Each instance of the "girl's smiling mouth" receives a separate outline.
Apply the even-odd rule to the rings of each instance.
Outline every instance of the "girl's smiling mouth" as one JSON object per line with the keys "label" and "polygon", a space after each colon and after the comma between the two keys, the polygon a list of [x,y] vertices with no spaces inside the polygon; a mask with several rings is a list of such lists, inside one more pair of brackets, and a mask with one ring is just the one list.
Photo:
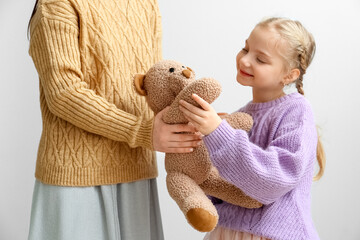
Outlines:
{"label": "girl's smiling mouth", "polygon": [[253,75],[246,73],[248,72],[243,71],[240,69],[241,76],[242,75],[246,77],[253,77]]}

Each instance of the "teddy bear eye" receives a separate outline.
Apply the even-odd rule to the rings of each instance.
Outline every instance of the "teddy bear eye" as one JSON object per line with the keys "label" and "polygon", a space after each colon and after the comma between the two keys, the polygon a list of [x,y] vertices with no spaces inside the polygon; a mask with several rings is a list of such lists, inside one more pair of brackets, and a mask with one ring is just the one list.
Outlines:
{"label": "teddy bear eye", "polygon": [[185,66],[182,66],[182,68],[185,68]]}
{"label": "teddy bear eye", "polygon": [[174,68],[170,68],[169,71],[170,73],[171,71],[171,73],[175,71],[175,69]]}

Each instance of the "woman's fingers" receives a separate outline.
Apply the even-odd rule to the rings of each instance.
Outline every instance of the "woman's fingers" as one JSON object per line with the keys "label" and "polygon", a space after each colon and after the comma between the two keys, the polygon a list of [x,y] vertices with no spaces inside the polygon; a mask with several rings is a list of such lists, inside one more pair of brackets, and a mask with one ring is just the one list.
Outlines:
{"label": "woman's fingers", "polygon": [[164,148],[164,151],[161,152],[168,153],[190,153],[194,151],[194,148],[166,148],[165,150]]}
{"label": "woman's fingers", "polygon": [[185,132],[190,133],[195,133],[197,131],[195,127],[191,124],[167,124],[167,130],[172,133],[181,133]]}
{"label": "woman's fingers", "polygon": [[[196,140],[192,141],[172,141],[168,142],[167,147],[165,151],[167,153],[185,153],[192,152],[196,147],[200,146],[202,141],[200,140]],[[176,134],[179,135],[187,135],[185,134]]]}
{"label": "woman's fingers", "polygon": [[155,116],[153,131],[153,146],[154,150],[161,152],[170,153],[183,153],[192,152],[194,148],[198,146],[201,140],[201,136],[193,125],[189,124],[167,124],[162,121],[162,115],[165,111],[162,111]]}
{"label": "woman's fingers", "polygon": [[169,142],[167,146],[167,147],[172,148],[193,148],[197,147],[201,144],[201,140],[198,140],[194,141],[178,142]]}
{"label": "woman's fingers", "polygon": [[170,142],[183,142],[200,141],[202,139],[200,134],[190,134],[184,133],[178,134],[174,133],[176,134],[172,134],[169,139]]}

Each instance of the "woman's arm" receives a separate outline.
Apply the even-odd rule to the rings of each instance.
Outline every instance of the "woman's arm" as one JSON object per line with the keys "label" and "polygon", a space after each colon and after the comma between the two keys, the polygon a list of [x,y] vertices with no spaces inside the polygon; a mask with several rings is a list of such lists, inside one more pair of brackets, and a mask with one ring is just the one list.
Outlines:
{"label": "woman's arm", "polygon": [[[159,145],[154,146],[155,150],[180,151],[190,151],[190,146],[196,146],[196,141],[188,140],[185,145],[175,132],[179,131],[194,131],[194,128],[190,126],[172,126],[167,128],[167,132],[163,132],[164,137],[160,140],[158,135],[155,134],[159,129],[154,130],[153,126],[158,127],[161,121],[154,125],[154,119],[145,119],[141,116],[136,116],[120,109],[88,88],[81,70],[81,61],[79,47],[79,31],[77,15],[71,4],[66,1],[61,1],[47,4],[46,14],[39,13],[34,19],[31,30],[31,39],[29,52],[36,66],[49,110],[55,115],[86,131],[104,136],[113,140],[126,142],[132,147],[140,147],[153,148],[153,134],[157,143],[160,141],[162,148],[157,149]],[[198,136],[192,135],[192,140],[197,139],[198,141]],[[171,150],[167,147],[171,143]]]}

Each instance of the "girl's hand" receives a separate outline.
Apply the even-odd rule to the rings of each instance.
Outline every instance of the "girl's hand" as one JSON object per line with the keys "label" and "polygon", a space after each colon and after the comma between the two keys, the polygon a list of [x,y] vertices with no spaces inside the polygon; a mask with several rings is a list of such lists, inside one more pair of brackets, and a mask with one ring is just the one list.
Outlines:
{"label": "girl's hand", "polygon": [[194,127],[204,135],[207,135],[214,131],[220,124],[222,120],[209,103],[208,103],[196,94],[192,94],[192,98],[203,108],[199,108],[185,101],[181,100],[180,102],[180,109],[184,115]]}
{"label": "girl's hand", "polygon": [[[195,127],[188,124],[167,124],[162,121],[162,115],[169,109],[167,107],[156,115],[155,117],[153,129],[153,147],[155,151],[163,152],[168,153],[185,153],[192,152],[194,147],[197,147],[201,141],[201,137],[200,133],[196,133]],[[186,134],[183,133],[186,132]]]}

